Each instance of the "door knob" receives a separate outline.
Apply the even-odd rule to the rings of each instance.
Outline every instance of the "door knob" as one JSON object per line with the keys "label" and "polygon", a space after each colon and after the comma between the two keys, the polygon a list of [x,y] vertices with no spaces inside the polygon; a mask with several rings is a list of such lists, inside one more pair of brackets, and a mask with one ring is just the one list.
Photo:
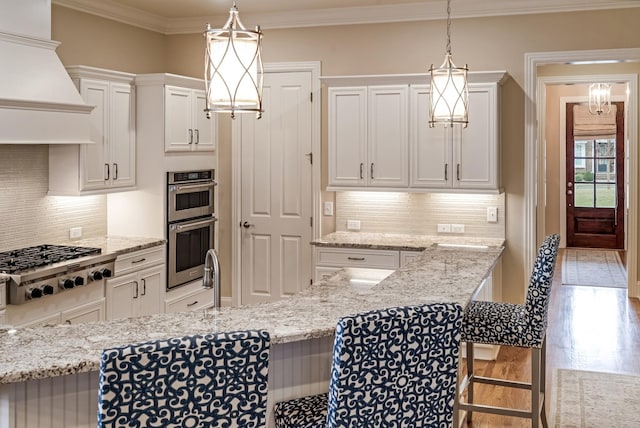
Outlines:
{"label": "door knob", "polygon": [[246,229],[253,227],[255,227],[255,225],[253,224],[251,224],[246,221],[245,220],[242,224],[242,228],[243,227]]}

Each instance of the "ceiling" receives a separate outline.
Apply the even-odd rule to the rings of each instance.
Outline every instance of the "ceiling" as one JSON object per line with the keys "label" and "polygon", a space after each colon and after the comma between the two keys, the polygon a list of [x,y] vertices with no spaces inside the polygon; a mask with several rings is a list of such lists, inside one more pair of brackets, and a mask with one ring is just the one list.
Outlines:
{"label": "ceiling", "polygon": [[[400,22],[446,18],[446,0],[236,0],[241,20],[247,28],[259,25],[264,29],[390,22]],[[206,23],[223,25],[234,0],[52,0],[53,4],[67,7],[166,34],[192,33],[202,31]],[[640,0],[453,0],[451,5],[453,18],[514,15],[524,14],[640,7]]]}

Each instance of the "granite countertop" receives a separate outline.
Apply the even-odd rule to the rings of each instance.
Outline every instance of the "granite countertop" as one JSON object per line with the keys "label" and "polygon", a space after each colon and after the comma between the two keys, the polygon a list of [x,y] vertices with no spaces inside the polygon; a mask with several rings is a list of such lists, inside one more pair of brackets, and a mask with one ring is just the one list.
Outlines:
{"label": "granite countertop", "polygon": [[[0,383],[9,383],[98,370],[102,349],[132,343],[177,336],[249,329],[265,329],[270,332],[273,345],[333,335],[338,318],[344,315],[387,307],[435,302],[457,302],[465,306],[490,273],[503,251],[503,247],[461,248],[430,246],[416,260],[395,271],[348,268],[314,284],[296,295],[276,302],[171,314],[160,314],[144,317],[82,324],[18,329],[0,329],[0,347],[2,354],[0,361]],[[117,239],[105,244],[117,246]]]}
{"label": "granite countertop", "polygon": [[134,237],[110,236],[101,236],[103,237],[89,238],[64,242],[65,245],[70,245],[101,248],[103,254],[113,254],[120,255],[156,246],[165,244],[167,240],[160,238]]}
{"label": "granite countertop", "polygon": [[416,235],[381,233],[355,232],[334,232],[312,242],[312,245],[323,247],[358,248],[365,249],[378,249],[414,251],[421,251],[436,244],[441,244],[463,246],[477,246],[500,247],[504,245],[504,239],[498,238],[485,238],[461,236],[441,235]]}

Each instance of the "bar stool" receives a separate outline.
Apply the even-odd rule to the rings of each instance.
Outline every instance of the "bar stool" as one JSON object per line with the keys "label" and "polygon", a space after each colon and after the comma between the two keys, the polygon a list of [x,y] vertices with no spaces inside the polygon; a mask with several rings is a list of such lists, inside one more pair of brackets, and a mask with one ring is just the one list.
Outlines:
{"label": "bar stool", "polygon": [[[454,428],[459,426],[460,411],[467,411],[462,420],[471,421],[473,411],[532,419],[532,428],[538,428],[541,419],[544,428],[548,426],[545,407],[546,335],[549,299],[560,239],[558,233],[547,236],[539,248],[528,287],[525,304],[477,301],[471,302],[465,311],[461,342],[466,343],[467,372],[459,384],[454,417]],[[513,380],[484,377],[474,375],[474,343],[530,348],[532,353],[531,358],[531,382],[518,382]],[[478,383],[531,390],[531,405],[530,410],[491,406],[474,403],[474,383]],[[467,390],[467,400],[463,402],[463,392]]]}
{"label": "bar stool", "polygon": [[266,427],[267,384],[270,338],[268,332],[259,330],[189,336],[141,343],[104,350],[101,357],[99,385],[98,427],[178,427],[227,426]]}
{"label": "bar stool", "polygon": [[329,392],[322,394],[276,403],[274,410],[276,428],[347,427],[423,427],[448,426],[452,423],[459,355],[459,342],[463,308],[457,304],[430,304],[423,305],[383,309],[341,318],[338,322],[336,330]]}

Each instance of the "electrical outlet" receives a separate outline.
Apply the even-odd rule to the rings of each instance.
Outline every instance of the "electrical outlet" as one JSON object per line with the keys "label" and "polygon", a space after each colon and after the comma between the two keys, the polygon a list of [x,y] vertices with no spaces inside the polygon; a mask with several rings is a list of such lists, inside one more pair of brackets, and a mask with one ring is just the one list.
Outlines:
{"label": "electrical outlet", "polygon": [[347,229],[353,231],[359,231],[360,229],[360,221],[358,220],[347,220]]}
{"label": "electrical outlet", "polygon": [[486,221],[490,223],[496,223],[498,220],[498,207],[487,207],[487,214]]}
{"label": "electrical outlet", "polygon": [[464,233],[464,224],[451,224],[451,232],[454,233]]}
{"label": "electrical outlet", "polygon": [[78,238],[82,237],[82,227],[73,227],[69,229],[69,235],[70,239]]}
{"label": "electrical outlet", "polygon": [[450,233],[451,231],[451,225],[449,224],[437,224],[437,232],[442,233]]}
{"label": "electrical outlet", "polygon": [[326,216],[332,216],[333,214],[333,202],[328,201],[323,203],[323,215]]}

